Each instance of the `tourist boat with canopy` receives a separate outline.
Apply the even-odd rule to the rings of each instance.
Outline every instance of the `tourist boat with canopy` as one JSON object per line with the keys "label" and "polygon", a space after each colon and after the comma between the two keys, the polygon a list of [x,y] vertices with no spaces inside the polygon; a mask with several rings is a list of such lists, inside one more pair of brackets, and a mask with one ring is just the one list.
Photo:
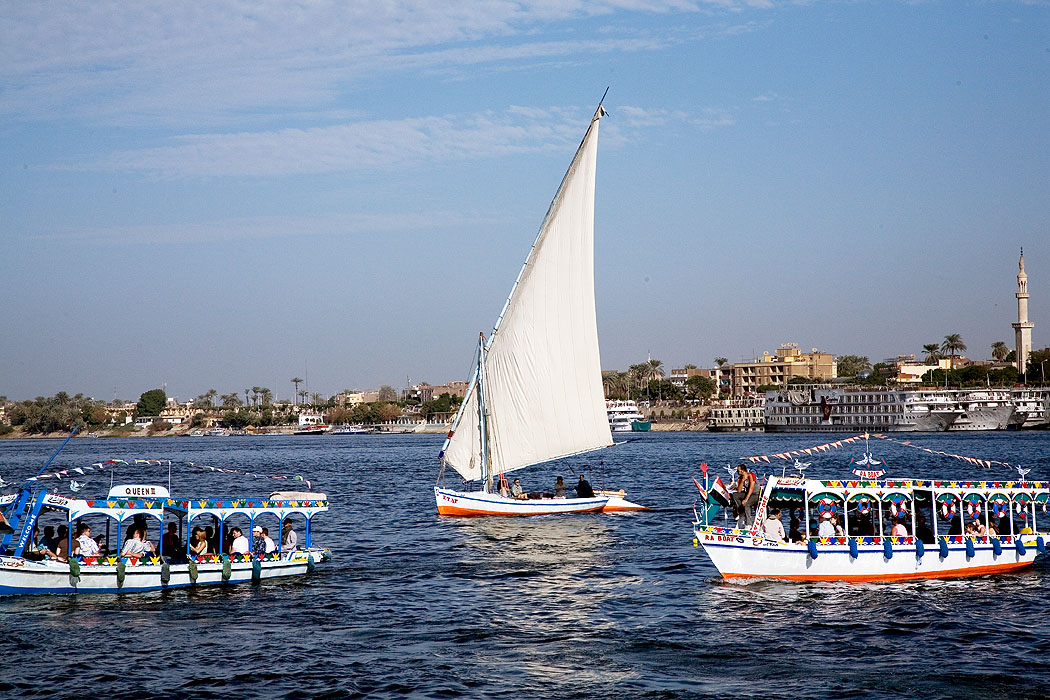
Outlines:
{"label": "tourist boat with canopy", "polygon": [[[762,492],[752,527],[739,529],[730,512],[730,499],[719,478],[711,483],[705,468],[705,485],[700,487],[701,498],[694,506],[694,546],[701,546],[724,579],[764,578],[798,581],[886,581],[953,578],[1018,571],[1032,565],[1037,556],[1045,552],[1050,523],[1050,482],[1017,481],[966,481],[865,478],[880,471],[865,471],[856,479],[828,480],[805,478],[803,470],[798,476],[770,476]],[[800,541],[783,541],[767,534],[764,520],[778,509],[796,525]],[[727,518],[720,523],[718,515],[725,509]]]}
{"label": "tourist boat with canopy", "polygon": [[[602,385],[594,298],[593,239],[594,201],[598,124],[605,112],[600,103],[552,202],[535,241],[489,338],[480,335],[474,375],[439,456],[441,467],[434,492],[439,515],[532,515],[645,509],[624,499],[623,491],[600,491],[589,497],[569,498],[540,493],[518,498],[500,495],[500,485],[506,485],[505,475],[527,467],[613,445]],[[446,467],[451,467],[467,482],[481,482],[474,490],[457,490],[441,486]]]}
{"label": "tourist boat with canopy", "polygon": [[[27,594],[107,593],[160,590],[181,587],[240,583],[306,574],[331,557],[329,549],[312,545],[312,518],[328,510],[328,500],[324,493],[287,491],[271,493],[268,498],[215,498],[175,499],[163,485],[131,484],[113,486],[103,498],[66,497],[51,491],[32,480],[16,492],[0,496],[0,508],[5,532],[0,543],[0,595]],[[236,524],[249,539],[259,522],[272,522],[278,529],[285,521],[306,525],[301,546],[286,548],[277,529],[273,552],[260,554],[192,554],[187,530],[192,526],[213,526],[220,543]],[[106,537],[97,556],[62,557],[55,551],[45,556],[34,544],[34,534],[42,520],[67,527],[64,552],[76,552],[74,539],[78,523],[105,527]],[[152,524],[161,530],[165,524],[174,524],[180,545],[177,551],[164,551],[165,537],[157,537],[155,551],[136,556],[121,556],[121,548],[106,549],[106,543],[123,543],[130,528],[147,530]]]}

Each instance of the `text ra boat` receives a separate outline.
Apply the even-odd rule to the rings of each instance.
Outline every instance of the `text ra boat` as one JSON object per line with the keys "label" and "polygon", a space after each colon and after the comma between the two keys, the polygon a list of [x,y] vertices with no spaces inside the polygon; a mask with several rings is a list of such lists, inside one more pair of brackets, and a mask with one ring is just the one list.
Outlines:
{"label": "text ra boat", "polygon": [[[173,499],[164,487],[148,485],[115,486],[104,499],[67,498],[40,488],[23,488],[20,493],[0,496],[0,508],[13,531],[3,535],[3,550],[12,554],[0,556],[0,594],[103,593],[157,590],[178,587],[238,583],[305,574],[330,558],[329,550],[311,545],[311,523],[314,516],[329,509],[325,493],[278,492],[265,499]],[[151,532],[160,532],[162,523],[177,523],[182,544],[178,552],[164,551],[164,539],[158,538],[158,551],[139,558],[118,556],[120,551],[85,557],[78,554],[62,562],[32,552],[32,531],[42,521],[64,523],[70,530],[64,552],[74,551],[74,529],[79,520],[95,525],[104,533],[112,527],[113,543],[124,543],[124,533],[131,524],[144,522]],[[190,555],[187,532],[192,526],[217,524],[220,543],[233,523],[249,536],[256,522],[271,522],[279,533],[281,523],[295,516],[294,524],[305,522],[304,546],[289,549],[279,542],[270,554]]]}
{"label": "text ra boat", "polygon": [[441,515],[526,515],[644,509],[623,499],[623,491],[580,498],[539,497],[516,499],[500,495],[497,483],[509,472],[548,461],[613,445],[603,392],[594,301],[593,240],[594,193],[598,123],[605,113],[600,104],[545,217],[535,242],[489,338],[479,340],[477,369],[439,457],[442,464],[439,485],[446,466],[450,466],[467,481],[480,481],[480,488],[469,492],[435,486],[436,507]]}
{"label": "text ra boat", "polygon": [[[706,492],[705,507],[697,512],[693,543],[701,545],[723,577],[831,581],[885,581],[928,578],[950,578],[1014,571],[1030,566],[1038,554],[1043,552],[1050,521],[1048,510],[1049,482],[980,482],[907,480],[847,481],[770,477],[760,500],[753,528],[746,530],[720,526],[714,520],[728,500],[719,483]],[[801,515],[800,531],[809,537],[800,543],[783,542],[766,535],[763,522],[773,509]],[[820,537],[819,523],[835,515],[843,529],[841,536]],[[892,535],[894,525],[907,531],[906,535]],[[984,534],[967,533],[971,528]]]}

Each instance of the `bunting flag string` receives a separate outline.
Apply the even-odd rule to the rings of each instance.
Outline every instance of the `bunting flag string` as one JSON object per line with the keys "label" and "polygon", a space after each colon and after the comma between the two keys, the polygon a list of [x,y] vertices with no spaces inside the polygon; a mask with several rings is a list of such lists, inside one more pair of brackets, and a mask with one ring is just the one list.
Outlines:
{"label": "bunting flag string", "polygon": [[811,455],[840,448],[846,444],[868,439],[870,437],[890,442],[930,454],[962,461],[984,468],[990,468],[998,466],[1014,469],[1020,469],[1019,465],[1000,460],[991,460],[962,455],[928,448],[913,444],[910,440],[902,440],[882,434],[873,433],[860,435],[810,447],[776,453],[743,457],[742,461],[753,463],[763,462],[770,463],[772,459],[790,460],[802,455]]}
{"label": "bunting flag string", "polygon": [[868,435],[862,435],[843,439],[815,446],[764,455],[759,455],[744,457],[741,459],[754,463],[762,461],[767,463],[771,463],[771,459],[793,460],[795,458],[804,455],[812,455],[816,453],[829,451],[833,449],[839,449],[844,445],[858,441],[862,439],[866,439]]}
{"label": "bunting flag string", "polygon": [[28,478],[24,482],[33,482],[41,480],[55,479],[60,481],[72,472],[78,475],[86,476],[111,470],[118,465],[130,466],[135,465],[172,467],[173,466],[185,466],[201,471],[209,471],[228,474],[235,474],[255,478],[297,481],[305,483],[308,488],[312,488],[311,482],[300,475],[263,474],[235,469],[196,464],[192,462],[174,462],[170,460],[150,459],[135,459],[130,462],[122,459],[111,459],[92,464],[88,466],[65,469]]}
{"label": "bunting flag string", "polygon": [[873,434],[870,436],[876,438],[930,454],[945,457],[962,461],[984,468],[991,468],[994,466],[1000,466],[1012,469],[1019,469],[1020,465],[1000,460],[990,460],[946,452],[932,449],[913,444],[910,440],[902,440],[884,435],[880,434]]}

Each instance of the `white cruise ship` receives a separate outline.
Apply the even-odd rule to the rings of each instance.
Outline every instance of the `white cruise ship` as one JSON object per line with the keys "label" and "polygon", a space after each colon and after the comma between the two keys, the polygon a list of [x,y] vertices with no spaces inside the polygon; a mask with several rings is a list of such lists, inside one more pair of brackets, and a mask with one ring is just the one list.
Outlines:
{"label": "white cruise ship", "polygon": [[1013,423],[1017,424],[1021,429],[1047,428],[1050,417],[1048,410],[1050,403],[1050,388],[1045,387],[1037,388],[1025,387],[1010,390],[1011,399],[1017,410]]}
{"label": "white cruise ship", "polygon": [[761,432],[765,430],[765,397],[754,397],[756,398],[736,399],[713,403],[709,413],[707,430],[713,432]]}
{"label": "white cruise ship", "polygon": [[606,400],[607,414],[611,431],[615,433],[620,432],[627,432],[648,430],[650,424],[639,411],[636,401],[631,400]]}
{"label": "white cruise ship", "polygon": [[814,385],[767,391],[764,414],[767,432],[849,432],[868,431],[891,432],[938,432],[947,430],[963,413],[952,396],[941,390],[926,390],[906,391],[891,389],[856,387],[835,388],[824,385]]}
{"label": "white cruise ship", "polygon": [[963,412],[949,427],[949,431],[981,431],[1004,430],[1017,426],[1014,417],[1017,411],[1008,389],[983,389],[981,390],[950,390],[946,392],[954,397],[958,407]]}

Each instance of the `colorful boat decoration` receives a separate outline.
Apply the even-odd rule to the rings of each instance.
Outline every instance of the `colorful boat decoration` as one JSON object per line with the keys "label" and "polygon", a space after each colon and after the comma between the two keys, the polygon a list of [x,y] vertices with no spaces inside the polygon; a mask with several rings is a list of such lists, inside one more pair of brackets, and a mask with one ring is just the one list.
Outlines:
{"label": "colorful boat decoration", "polygon": [[[740,530],[731,522],[718,523],[718,514],[726,504],[724,498],[715,498],[709,489],[701,489],[703,503],[694,508],[694,546],[701,546],[721,575],[728,579],[764,578],[797,581],[886,581],[952,578],[1017,571],[1030,566],[1045,549],[1050,526],[1050,482],[1009,481],[829,480],[771,476],[765,485],[752,528]],[[798,520],[796,541],[781,541],[775,524],[767,530],[764,522],[776,509],[793,524]],[[841,532],[832,529],[833,516],[838,522]]]}
{"label": "colorful boat decoration", "polygon": [[[581,483],[575,498],[563,494],[507,494],[506,474],[527,467],[613,445],[602,384],[594,296],[594,199],[598,124],[605,112],[600,103],[549,209],[532,248],[489,338],[480,335],[475,373],[439,456],[441,466],[434,492],[439,515],[533,515],[645,509],[626,500],[622,491],[596,492]],[[446,465],[456,471],[466,482],[461,490],[441,486]]]}
{"label": "colorful boat decoration", "polygon": [[[311,522],[316,515],[328,511],[328,500],[324,493],[300,492],[276,492],[264,499],[174,499],[163,486],[130,484],[114,486],[103,499],[68,498],[29,481],[19,492],[0,496],[0,512],[7,531],[0,542],[0,595],[137,592],[183,587],[243,583],[306,574],[331,557],[329,549],[312,545]],[[191,527],[215,525],[219,543],[236,524],[248,538],[258,522],[274,523],[277,530],[272,552],[193,554],[188,536]],[[174,551],[163,550],[168,537],[153,538],[153,550],[134,556],[122,556],[119,547],[107,549],[103,541],[99,552],[88,556],[78,554],[75,533],[79,522],[105,529],[114,544],[126,545],[124,534],[132,527],[160,530],[167,524],[174,524],[180,546]],[[40,523],[58,524],[68,529],[64,544],[53,551],[35,546],[33,535]],[[305,524],[302,543],[289,546],[293,539],[279,536],[284,523]]]}

